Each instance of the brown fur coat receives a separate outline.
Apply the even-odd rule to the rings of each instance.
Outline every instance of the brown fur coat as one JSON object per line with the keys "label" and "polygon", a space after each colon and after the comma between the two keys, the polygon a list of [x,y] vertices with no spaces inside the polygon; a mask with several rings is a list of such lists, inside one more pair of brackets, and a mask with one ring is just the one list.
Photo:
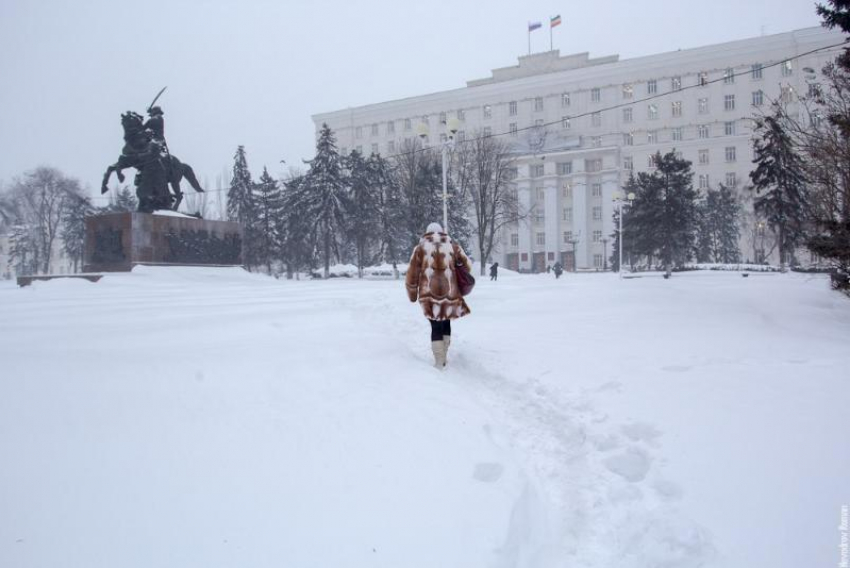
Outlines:
{"label": "brown fur coat", "polygon": [[413,252],[406,276],[406,289],[411,302],[419,301],[426,318],[433,320],[457,319],[471,313],[459,291],[455,271],[455,264],[459,261],[465,264],[468,270],[472,270],[471,262],[459,245],[453,242],[447,234],[429,232],[422,237]]}

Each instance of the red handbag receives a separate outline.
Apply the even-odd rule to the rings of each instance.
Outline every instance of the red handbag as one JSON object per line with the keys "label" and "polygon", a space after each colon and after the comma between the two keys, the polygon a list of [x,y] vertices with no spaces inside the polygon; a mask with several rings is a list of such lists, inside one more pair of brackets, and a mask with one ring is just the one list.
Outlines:
{"label": "red handbag", "polygon": [[467,296],[472,290],[475,285],[475,279],[462,261],[458,260],[455,271],[458,288],[462,296]]}

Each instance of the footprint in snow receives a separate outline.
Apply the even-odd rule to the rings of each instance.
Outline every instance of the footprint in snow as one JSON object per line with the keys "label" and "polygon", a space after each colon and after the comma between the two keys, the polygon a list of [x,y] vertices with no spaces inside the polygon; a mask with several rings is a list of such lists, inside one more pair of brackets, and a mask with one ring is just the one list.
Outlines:
{"label": "footprint in snow", "polygon": [[489,462],[475,464],[473,478],[484,483],[494,483],[500,479],[504,471],[504,467],[502,464]]}
{"label": "footprint in snow", "polygon": [[608,457],[602,461],[608,470],[616,474],[631,482],[638,482],[643,480],[647,475],[652,460],[645,452],[637,448],[630,448],[622,453]]}

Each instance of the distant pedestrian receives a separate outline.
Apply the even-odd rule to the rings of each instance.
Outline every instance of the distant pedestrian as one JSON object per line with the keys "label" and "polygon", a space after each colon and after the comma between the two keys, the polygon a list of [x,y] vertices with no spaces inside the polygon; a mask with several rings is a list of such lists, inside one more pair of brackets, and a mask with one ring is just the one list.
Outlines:
{"label": "distant pedestrian", "polygon": [[547,270],[547,274],[550,273],[551,273],[552,267],[551,265],[547,265],[546,272]]}
{"label": "distant pedestrian", "polygon": [[412,254],[406,277],[406,288],[410,302],[419,301],[425,316],[431,323],[431,345],[436,368],[441,369],[446,366],[448,349],[451,341],[451,328],[450,321],[469,314],[470,310],[459,290],[455,267],[458,263],[463,263],[468,271],[472,272],[472,263],[461,247],[446,234],[438,223],[431,223],[415,248]]}
{"label": "distant pedestrian", "polygon": [[498,262],[491,264],[490,271],[490,277],[491,281],[497,281],[499,263]]}
{"label": "distant pedestrian", "polygon": [[559,278],[563,272],[563,268],[562,266],[559,262],[554,265],[553,269],[557,280]]}

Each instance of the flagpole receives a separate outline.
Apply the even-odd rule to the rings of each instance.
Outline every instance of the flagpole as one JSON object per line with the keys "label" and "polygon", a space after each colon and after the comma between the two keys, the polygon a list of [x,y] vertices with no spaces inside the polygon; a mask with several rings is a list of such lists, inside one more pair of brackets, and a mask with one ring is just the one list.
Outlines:
{"label": "flagpole", "polygon": [[553,31],[553,27],[550,21],[550,51],[554,50],[553,49],[553,40],[552,38],[553,34],[552,29]]}
{"label": "flagpole", "polygon": [[528,30],[528,55],[532,54],[531,53],[531,44],[530,42],[531,28],[529,23]]}

